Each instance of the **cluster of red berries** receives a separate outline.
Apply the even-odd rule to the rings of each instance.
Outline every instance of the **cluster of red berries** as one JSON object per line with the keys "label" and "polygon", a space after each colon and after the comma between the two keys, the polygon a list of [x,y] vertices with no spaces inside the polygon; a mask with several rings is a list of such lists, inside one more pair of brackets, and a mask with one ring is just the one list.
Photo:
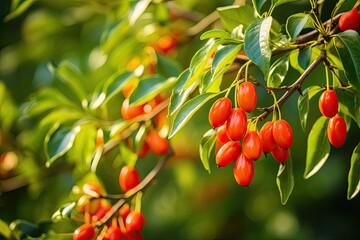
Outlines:
{"label": "cluster of red berries", "polygon": [[248,124],[246,112],[251,112],[255,109],[257,101],[257,95],[255,86],[250,82],[244,82],[239,85],[237,96],[237,100],[239,107],[232,108],[232,103],[230,99],[225,97],[217,100],[212,106],[209,112],[209,122],[214,128],[218,128],[217,133],[215,150],[216,158],[216,162],[219,167],[223,167],[228,165],[235,160],[234,169],[234,175],[238,184],[242,186],[246,186],[250,184],[252,180],[254,172],[254,168],[253,161],[258,159],[263,152],[270,152],[277,161],[281,162],[285,162],[289,154],[289,149],[292,145],[293,139],[292,131],[290,126],[285,120],[281,120],[266,123],[259,132],[248,129]]}
{"label": "cluster of red berries", "polygon": [[324,91],[321,95],[319,101],[319,109],[323,116],[330,118],[327,128],[327,134],[329,142],[335,147],[341,147],[345,143],[347,132],[346,122],[342,117],[338,115],[338,108],[339,106],[337,94],[334,90],[329,89]]}
{"label": "cluster of red berries", "polygon": [[[128,204],[124,204],[117,213],[114,214],[111,221],[103,227],[99,234],[95,225],[100,220],[111,210],[112,205],[100,197],[104,192],[100,185],[95,182],[89,182],[83,185],[82,190],[84,194],[78,201],[78,208],[79,212],[84,214],[85,223],[75,230],[73,237],[74,240],[92,240],[90,239],[102,240],[143,239],[139,231],[143,228],[145,220],[144,215],[139,211],[135,210],[131,210]],[[138,185],[140,181],[139,175],[134,167],[124,166],[120,173],[119,178],[120,187],[123,191],[127,191]]]}

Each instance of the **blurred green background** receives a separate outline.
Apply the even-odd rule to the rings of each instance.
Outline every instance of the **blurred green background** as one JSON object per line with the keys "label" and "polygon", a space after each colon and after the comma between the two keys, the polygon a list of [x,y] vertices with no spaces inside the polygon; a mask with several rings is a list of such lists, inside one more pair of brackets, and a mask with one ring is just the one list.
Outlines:
{"label": "blurred green background", "polygon": [[[207,121],[207,114],[212,102],[205,105],[186,126],[181,132],[172,139],[176,154],[165,167],[157,179],[144,194],[142,206],[146,219],[146,225],[142,233],[145,239],[356,239],[358,235],[360,204],[359,196],[350,201],[346,200],[347,180],[351,153],[358,141],[360,132],[355,123],[351,127],[344,147],[340,149],[331,149],[331,155],[322,169],[307,181],[303,179],[306,149],[306,139],[311,126],[320,115],[318,110],[316,96],[311,103],[311,112],[307,132],[301,130],[297,109],[297,92],[283,107],[283,117],[291,123],[295,136],[295,142],[291,150],[294,166],[295,188],[287,204],[282,207],[275,180],[279,165],[270,156],[267,160],[264,156],[255,163],[255,173],[253,183],[247,188],[239,187],[234,180],[232,167],[217,169],[214,162],[211,166],[211,175],[205,171],[198,156],[198,147],[202,136],[210,127]],[[98,47],[107,18],[117,1],[37,1],[24,13],[8,22],[3,19],[10,11],[11,0],[0,0],[0,91],[1,137],[1,153],[7,151],[22,152],[32,143],[31,149],[41,149],[41,143],[29,141],[36,138],[36,132],[29,132],[24,136],[22,130],[33,123],[19,121],[23,104],[38,90],[51,84],[52,77],[47,67],[49,62],[56,63],[66,59],[76,64],[92,82],[117,68],[117,57],[105,67],[99,63],[101,56]],[[48,169],[44,166],[44,154],[39,150],[38,154],[20,155],[17,165],[9,174],[1,174],[0,185],[0,219],[7,224],[16,219],[24,219],[36,223],[49,218],[59,207],[68,200],[74,185],[94,177],[73,174],[72,168],[67,165],[58,164]],[[185,38],[184,43],[171,57],[176,60],[183,70],[187,67],[192,56],[203,45],[198,36]],[[211,1],[187,0],[175,2],[183,8],[197,12],[202,16],[209,14],[217,7],[231,4],[233,1]],[[274,14],[282,24],[291,13],[307,8],[306,1],[299,1],[290,7],[277,9]],[[112,172],[102,172],[100,178],[108,192],[117,192],[117,176],[119,169],[112,169]],[[324,84],[324,75],[323,68],[319,67],[303,85]],[[69,222],[59,222],[52,229],[62,232],[72,232],[75,225]],[[259,90],[259,106],[267,106],[270,98],[266,92]],[[171,27],[178,29],[181,34],[194,23],[188,22],[180,22]],[[287,76],[288,82],[300,75],[292,69]],[[157,159],[150,159],[144,164],[144,169]],[[327,3],[325,9],[332,9],[333,3]],[[235,75],[229,74],[225,79],[230,81]]]}

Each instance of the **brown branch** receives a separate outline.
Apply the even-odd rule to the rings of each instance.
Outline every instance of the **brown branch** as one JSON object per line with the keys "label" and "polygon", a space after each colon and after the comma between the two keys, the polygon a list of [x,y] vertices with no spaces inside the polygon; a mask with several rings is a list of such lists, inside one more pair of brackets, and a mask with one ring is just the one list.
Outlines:
{"label": "brown branch", "polygon": [[216,10],[214,11],[205,17],[195,25],[188,29],[187,33],[186,34],[191,37],[196,35],[203,31],[205,29],[211,24],[220,18],[219,17],[219,16]]}

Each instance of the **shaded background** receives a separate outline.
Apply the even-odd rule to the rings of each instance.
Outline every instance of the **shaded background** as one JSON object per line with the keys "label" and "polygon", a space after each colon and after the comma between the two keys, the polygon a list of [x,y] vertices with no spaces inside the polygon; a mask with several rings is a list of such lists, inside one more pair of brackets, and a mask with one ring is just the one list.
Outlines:
{"label": "shaded background", "polygon": [[[204,169],[198,156],[198,148],[201,137],[210,127],[207,120],[207,114],[212,102],[207,103],[173,140],[176,155],[165,167],[155,182],[144,194],[142,208],[146,218],[146,225],[142,232],[145,239],[345,239],[353,239],[358,237],[360,202],[359,196],[350,201],[346,200],[347,180],[351,153],[358,141],[360,132],[357,126],[353,123],[348,135],[345,146],[340,149],[331,148],[331,155],[322,169],[308,180],[302,179],[305,165],[306,141],[310,126],[305,133],[301,130],[297,110],[297,92],[283,107],[283,117],[291,123],[295,136],[295,141],[291,150],[294,166],[295,188],[286,206],[281,205],[275,180],[279,164],[272,159],[263,157],[255,163],[255,173],[253,182],[249,188],[239,187],[234,180],[232,167],[217,169],[214,162],[211,166],[212,173],[208,174]],[[22,129],[29,125],[18,120],[21,116],[21,108],[34,92],[41,88],[51,84],[52,78],[47,68],[48,61],[58,62],[66,58],[73,62],[88,76],[90,81],[106,72],[113,71],[112,67],[97,68],[92,65],[91,59],[100,59],[96,55],[98,46],[109,6],[99,0],[85,3],[81,1],[38,1],[23,14],[8,22],[0,21],[0,78],[3,89],[1,98],[6,104],[7,108],[0,104],[1,119],[6,116],[12,120],[6,129],[2,128],[0,132],[2,137],[1,152],[18,150],[30,143],[21,134]],[[78,184],[94,177],[89,174],[84,178],[72,173],[71,169],[58,165],[46,170],[44,166],[44,154],[40,151],[35,158],[21,158],[9,174],[1,176],[0,184],[9,184],[9,179],[14,180],[14,188],[8,191],[0,192],[0,219],[8,224],[15,219],[25,219],[35,223],[48,218],[67,200],[74,184]],[[196,37],[185,39],[187,43],[179,46],[179,51],[172,55],[183,69],[187,67],[192,56],[203,43]],[[210,13],[219,6],[231,4],[233,1],[212,1],[189,0],[176,2],[184,8],[205,15]],[[305,0],[277,10],[273,13],[281,24],[293,12],[308,8]],[[108,192],[118,192],[117,175],[119,168],[112,172],[100,172],[100,178]],[[323,69],[319,66],[311,77],[311,81],[305,81],[304,87],[315,84],[323,85],[325,81]],[[320,114],[317,108],[317,96],[312,101],[308,126],[312,125]],[[75,224],[67,222],[61,222],[54,226],[55,231],[72,232]],[[2,20],[9,13],[10,1],[2,0],[0,4],[0,16]],[[267,106],[269,98],[266,92],[259,90],[259,106]],[[180,22],[172,26],[182,32],[191,27],[192,23]],[[288,74],[288,82],[300,75],[292,69]],[[105,9],[99,9],[90,4],[94,2],[102,3]],[[326,3],[324,12],[332,8],[334,3]],[[144,168],[157,159],[149,159]],[[228,74],[226,80],[234,79],[234,75]]]}

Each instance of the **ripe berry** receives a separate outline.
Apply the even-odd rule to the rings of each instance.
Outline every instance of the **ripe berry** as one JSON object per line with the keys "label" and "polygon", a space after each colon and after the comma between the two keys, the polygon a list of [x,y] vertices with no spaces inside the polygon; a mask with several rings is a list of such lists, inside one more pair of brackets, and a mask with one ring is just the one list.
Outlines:
{"label": "ripe berry", "polygon": [[271,153],[275,160],[281,163],[285,162],[287,159],[289,155],[289,149],[284,149],[277,146],[271,151]]}
{"label": "ripe berry", "polygon": [[293,135],[292,130],[290,124],[286,121],[282,119],[274,122],[272,130],[273,136],[275,141],[278,146],[285,149],[291,147],[291,146],[293,142]]}
{"label": "ripe berry", "polygon": [[122,118],[125,120],[130,120],[138,116],[143,114],[144,113],[143,108],[144,108],[144,104],[139,105],[135,106],[129,106],[129,100],[128,98],[123,101],[123,102],[121,110]]}
{"label": "ripe berry", "polygon": [[73,240],[90,240],[95,238],[96,234],[95,228],[90,224],[84,224],[75,230],[75,231],[73,235]]}
{"label": "ripe berry", "polygon": [[250,131],[245,135],[242,146],[244,155],[248,158],[252,160],[256,160],[256,159],[260,158],[261,155],[263,150],[262,149],[262,144],[259,136],[257,132],[253,131]]}
{"label": "ripe berry", "polygon": [[220,98],[213,104],[209,112],[209,123],[215,128],[219,127],[224,124],[227,120],[230,114],[232,107],[232,103],[230,99],[228,98]]}
{"label": "ripe berry", "polygon": [[234,165],[234,176],[237,182],[240,186],[247,186],[251,183],[253,176],[254,172],[254,168],[253,161],[249,159],[242,153],[240,153],[237,158]]}
{"label": "ripe berry", "polygon": [[135,187],[140,183],[140,179],[139,175],[137,171],[134,167],[130,166],[124,166],[121,170],[119,176],[119,184],[121,188],[124,192],[126,192]]}
{"label": "ripe berry", "polygon": [[218,166],[219,167],[223,167],[228,165],[234,160],[235,160],[241,151],[241,146],[240,142],[236,141],[235,142],[231,141],[226,143],[219,149],[219,150],[216,155],[216,162]]}
{"label": "ripe berry", "polygon": [[226,129],[226,125],[222,125],[222,126],[218,128],[217,135],[217,139],[223,143],[225,143],[231,141],[231,140],[227,135]]}
{"label": "ripe berry", "polygon": [[149,150],[149,145],[145,142],[144,142],[141,148],[138,152],[138,154],[137,152],[138,157],[145,157],[147,154]]}
{"label": "ripe berry", "polygon": [[149,131],[145,139],[145,141],[153,152],[158,155],[163,155],[169,152],[169,145],[167,139],[164,138],[159,135],[158,132],[152,130],[150,131]]}
{"label": "ripe berry", "polygon": [[245,112],[240,108],[236,108],[232,109],[229,117],[226,124],[226,128],[227,134],[229,138],[235,141],[241,140],[245,135],[247,130],[247,118]]}
{"label": "ripe berry", "polygon": [[333,90],[325,90],[321,95],[319,101],[319,108],[323,116],[330,118],[334,117],[338,112],[338,98],[336,92]]}
{"label": "ripe berry", "polygon": [[328,123],[327,129],[327,133],[329,141],[334,147],[341,147],[344,143],[346,139],[347,130],[345,121],[344,120],[341,116],[337,115],[330,119],[330,120]]}
{"label": "ripe berry", "polygon": [[123,234],[120,229],[119,227],[115,226],[110,226],[108,230],[107,231],[107,239],[112,240],[120,240]]}
{"label": "ripe berry", "polygon": [[94,199],[90,200],[92,197],[90,195],[84,194],[79,198],[78,203],[77,203],[79,207],[78,208],[79,212],[83,213],[87,212],[91,214],[92,215],[96,213],[99,209],[101,205],[101,199]]}
{"label": "ripe berry", "polygon": [[216,137],[215,150],[215,154],[216,156],[218,152],[225,143],[224,143],[217,138]]}
{"label": "ripe berry", "polygon": [[104,217],[108,211],[111,211],[109,210],[113,207],[109,204],[106,205],[102,206],[101,206],[97,212],[93,215],[91,220],[92,222],[96,222]]}
{"label": "ripe berry", "polygon": [[351,29],[357,31],[357,30],[359,26],[359,14],[357,8],[353,8],[353,9],[347,12],[344,12],[341,16],[339,20],[339,27],[341,31],[345,31]]}
{"label": "ripe berry", "polygon": [[97,196],[103,194],[103,192],[102,188],[98,183],[94,182],[87,182],[89,183],[85,183],[82,188],[83,193],[84,193],[91,196]]}
{"label": "ripe berry", "polygon": [[276,144],[272,133],[273,123],[274,122],[266,122],[262,127],[259,133],[259,136],[261,140],[262,146],[264,152],[271,152],[276,146]]}
{"label": "ripe berry", "polygon": [[237,95],[237,100],[240,107],[241,108],[245,111],[247,112],[251,112],[255,109],[257,101],[257,96],[256,89],[253,83],[249,82],[242,82],[244,83],[240,84]]}
{"label": "ripe berry", "polygon": [[119,215],[123,218],[124,222],[127,216],[131,211],[131,210],[128,204],[124,204],[119,210]]}
{"label": "ripe berry", "polygon": [[173,36],[167,35],[165,35],[160,38],[155,46],[154,45],[155,50],[156,50],[165,54],[169,53],[171,51],[176,48],[176,41]]}
{"label": "ripe berry", "polygon": [[145,220],[144,216],[141,212],[137,211],[131,211],[126,218],[125,223],[126,228],[128,232],[136,231],[140,231],[143,228]]}

